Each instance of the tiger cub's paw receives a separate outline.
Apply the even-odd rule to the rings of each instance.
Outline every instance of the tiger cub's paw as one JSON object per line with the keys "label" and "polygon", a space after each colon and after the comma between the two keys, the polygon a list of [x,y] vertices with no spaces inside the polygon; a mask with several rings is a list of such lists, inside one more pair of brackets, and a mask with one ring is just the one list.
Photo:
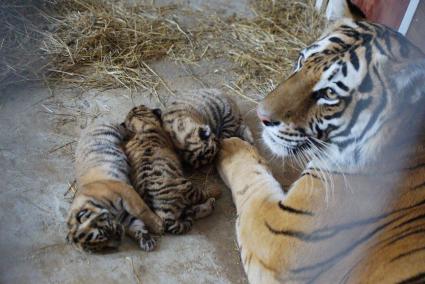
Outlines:
{"label": "tiger cub's paw", "polygon": [[197,219],[203,218],[208,216],[211,215],[214,210],[216,201],[215,198],[209,198],[207,201],[201,204],[196,205],[192,207],[194,219],[196,220]]}
{"label": "tiger cub's paw", "polygon": [[184,234],[191,230],[193,222],[191,217],[190,219],[188,216],[188,218],[181,220],[175,220],[170,222],[166,222],[165,224],[166,228],[166,231],[172,234]]}
{"label": "tiger cub's paw", "polygon": [[156,246],[156,240],[149,234],[142,234],[142,236],[139,241],[139,245],[142,250],[148,252],[154,250]]}

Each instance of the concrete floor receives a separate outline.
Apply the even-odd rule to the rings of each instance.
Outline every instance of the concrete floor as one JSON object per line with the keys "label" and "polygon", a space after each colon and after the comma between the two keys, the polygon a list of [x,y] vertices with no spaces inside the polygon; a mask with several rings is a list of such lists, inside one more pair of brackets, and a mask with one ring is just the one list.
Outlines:
{"label": "concrete floor", "polygon": [[[30,86],[20,86],[3,92],[0,97],[0,179],[2,183],[0,190],[0,283],[246,283],[237,248],[234,229],[235,212],[229,192],[215,173],[209,175],[206,186],[220,186],[223,192],[213,215],[195,223],[194,228],[185,236],[163,236],[156,251],[148,253],[139,250],[136,244],[127,238],[116,254],[91,255],[78,252],[65,242],[66,228],[65,220],[72,194],[67,191],[74,175],[73,155],[80,130],[94,119],[121,121],[130,108],[141,103],[158,106],[158,101],[147,94],[125,90],[94,91],[75,88],[50,90],[44,87]],[[176,64],[164,61],[154,65],[155,69],[176,93],[201,87],[200,83]],[[229,63],[218,61],[200,63],[199,67],[194,67],[193,72],[204,80],[207,85],[219,88],[232,80]],[[229,13],[248,13],[246,1],[223,0],[215,2],[197,0],[190,3],[198,8],[216,7]],[[240,100],[240,106],[254,132],[258,130],[253,103]],[[205,182],[206,171],[193,176],[194,181]],[[165,90],[160,90],[161,95],[166,95]]]}

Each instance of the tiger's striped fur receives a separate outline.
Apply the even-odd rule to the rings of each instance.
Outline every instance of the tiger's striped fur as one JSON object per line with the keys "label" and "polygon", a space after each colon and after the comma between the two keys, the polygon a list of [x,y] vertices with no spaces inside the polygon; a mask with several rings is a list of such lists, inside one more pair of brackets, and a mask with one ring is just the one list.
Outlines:
{"label": "tiger's striped fur", "polygon": [[400,34],[384,26],[370,22],[345,19],[337,23],[318,40],[301,51],[292,74],[259,103],[258,114],[264,125],[263,140],[273,153],[298,161],[303,171],[298,179],[284,193],[250,145],[240,142],[223,142],[218,165],[221,175],[232,191],[238,211],[237,233],[244,267],[251,283],[425,283],[425,275],[425,55]]}
{"label": "tiger's striped fur", "polygon": [[192,94],[190,93],[174,98],[167,106],[166,110],[163,115],[163,127],[170,135],[175,146],[183,158],[184,161],[195,168],[211,163],[216,154],[218,140],[234,136],[238,136],[253,144],[253,139],[252,134],[248,127],[243,120],[239,109],[236,104],[231,98],[215,89],[201,89]]}
{"label": "tiger's striped fur", "polygon": [[130,185],[128,176],[130,170],[127,158],[121,147],[126,131],[120,126],[112,124],[97,124],[88,127],[82,134],[76,150],[76,178],[78,191],[70,207],[68,218],[68,230],[67,240],[82,250],[90,252],[98,251],[109,248],[117,248],[125,232],[139,242],[140,247],[148,252],[154,248],[155,242],[148,232],[145,223],[156,232],[162,232],[162,221],[153,213]]}
{"label": "tiger's striped fur", "polygon": [[[336,189],[331,199],[326,201],[327,185],[320,170],[312,168],[306,169],[299,179],[295,181],[286,194],[275,179],[266,163],[254,147],[236,137],[223,140],[217,161],[217,168],[223,180],[230,189],[237,209],[236,232],[242,263],[250,283],[423,283],[425,264],[425,185],[424,181],[425,169],[425,151],[410,153],[418,155],[404,171],[409,177],[400,179],[401,175],[396,172],[401,169],[389,159],[383,161],[383,167],[367,173],[347,173],[335,172],[331,173]],[[408,156],[396,154],[395,159],[408,159]]]}
{"label": "tiger's striped fur", "polygon": [[133,136],[129,140],[124,147],[125,151],[129,158],[130,164],[132,169],[131,176],[132,183],[138,192],[146,201],[155,213],[164,220],[165,231],[174,234],[181,234],[191,230],[193,219],[197,219],[211,214],[214,208],[215,198],[194,187],[190,181],[184,177],[181,163],[167,134],[163,129],[161,125],[160,110],[156,109],[152,110],[142,105],[132,109],[125,120],[124,124],[129,131],[133,132]]}

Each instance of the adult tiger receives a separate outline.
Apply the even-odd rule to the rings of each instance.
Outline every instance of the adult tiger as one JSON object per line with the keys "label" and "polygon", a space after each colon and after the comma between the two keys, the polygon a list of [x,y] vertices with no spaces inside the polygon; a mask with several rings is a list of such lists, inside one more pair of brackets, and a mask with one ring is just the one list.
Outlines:
{"label": "adult tiger", "polygon": [[[425,62],[423,53],[400,34],[384,26],[364,21],[346,19],[337,23],[317,41],[301,51],[293,73],[261,102],[257,112],[264,125],[263,141],[277,155],[306,161],[304,171],[286,193],[278,189],[279,185],[269,178],[264,163],[249,150],[241,154],[244,145],[229,146],[224,143],[218,162],[219,172],[234,194],[238,214],[237,231],[243,265],[250,283],[425,283],[425,139],[424,135],[425,101]],[[249,182],[244,176],[250,176]]]}

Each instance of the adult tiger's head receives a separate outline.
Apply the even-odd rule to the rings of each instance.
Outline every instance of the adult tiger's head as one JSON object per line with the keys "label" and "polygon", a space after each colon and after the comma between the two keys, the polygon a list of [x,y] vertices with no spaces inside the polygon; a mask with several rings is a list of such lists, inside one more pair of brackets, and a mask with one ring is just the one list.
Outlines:
{"label": "adult tiger's head", "polygon": [[69,212],[67,224],[68,228],[68,233],[66,238],[68,242],[87,252],[98,252],[107,249],[117,249],[120,244],[125,232],[124,228],[114,217],[108,209],[107,205],[99,203],[99,199],[85,194],[81,194],[76,196],[72,204]]}
{"label": "adult tiger's head", "polygon": [[212,162],[216,155],[218,150],[218,142],[216,137],[209,125],[204,123],[202,119],[200,119],[198,114],[193,113],[189,110],[185,110],[184,112],[175,112],[172,110],[164,113],[163,120],[163,126],[172,139],[174,145],[185,162],[194,168],[209,164]]}
{"label": "adult tiger's head", "polygon": [[419,125],[424,113],[425,60],[421,51],[400,34],[384,26],[368,22],[343,19],[337,23],[318,40],[301,51],[295,65],[293,73],[264,99],[259,106],[257,112],[264,126],[263,139],[266,144],[276,155],[283,156],[302,153],[310,160],[315,160],[313,149],[326,148],[325,155],[331,160],[344,165],[362,165],[376,157],[389,143],[412,130],[414,124]]}

